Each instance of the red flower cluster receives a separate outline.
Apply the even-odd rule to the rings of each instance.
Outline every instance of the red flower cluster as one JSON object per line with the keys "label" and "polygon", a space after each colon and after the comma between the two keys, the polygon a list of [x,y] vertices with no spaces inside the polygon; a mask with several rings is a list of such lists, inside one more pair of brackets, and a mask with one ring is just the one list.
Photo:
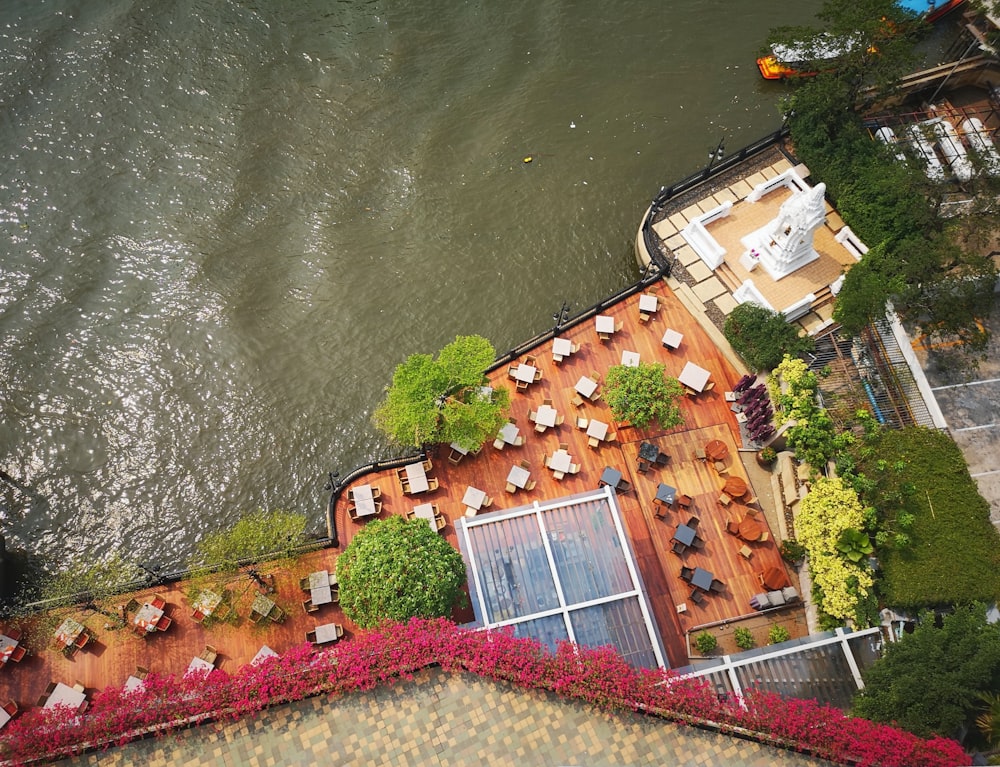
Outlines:
{"label": "red flower cluster", "polygon": [[672,671],[633,669],[611,648],[580,648],[564,642],[554,655],[535,640],[514,637],[509,631],[466,631],[445,620],[412,620],[404,625],[390,624],[359,634],[350,641],[319,651],[305,644],[229,675],[219,669],[178,678],[150,674],[143,689],[127,693],[121,687],[111,687],[96,695],[83,716],[67,708],[27,710],[0,734],[0,756],[14,764],[70,755],[89,749],[120,745],[148,733],[163,734],[194,722],[227,717],[239,718],[273,705],[322,694],[363,691],[411,677],[414,672],[436,664],[449,672],[466,672],[532,689],[541,689],[608,710],[635,710],[677,721],[705,725],[787,747],[840,763],[865,767],[953,767],[969,763],[958,742],[942,738],[925,740],[891,727],[845,716],[841,711],[808,700],[784,699],[774,694],[751,691],[741,700],[720,698],[706,681],[680,678]]}

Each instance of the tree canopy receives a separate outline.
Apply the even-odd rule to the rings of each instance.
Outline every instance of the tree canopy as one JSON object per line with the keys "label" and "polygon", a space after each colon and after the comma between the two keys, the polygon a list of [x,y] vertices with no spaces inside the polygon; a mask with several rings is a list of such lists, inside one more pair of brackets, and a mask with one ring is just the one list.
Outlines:
{"label": "tree canopy", "polygon": [[641,429],[655,419],[663,430],[667,430],[684,422],[676,400],[684,393],[680,384],[676,379],[665,375],[665,364],[640,362],[636,367],[620,365],[612,366],[606,375],[604,397],[617,420],[626,421]]}
{"label": "tree canopy", "polygon": [[501,387],[488,392],[483,387],[486,382],[484,372],[495,359],[495,351],[487,339],[474,335],[458,337],[440,351],[436,359],[426,354],[413,354],[397,367],[385,398],[373,415],[376,426],[398,444],[415,447],[438,442],[454,442],[466,449],[475,449],[494,436],[503,424],[509,407],[509,392]]}
{"label": "tree canopy", "polygon": [[355,536],[336,562],[341,606],[348,617],[363,628],[372,627],[385,620],[404,622],[412,617],[448,617],[463,595],[462,588],[466,580],[465,564],[460,554],[422,519],[406,520],[396,514],[385,519],[371,522]]}
{"label": "tree canopy", "polygon": [[209,566],[220,566],[228,571],[238,569],[240,560],[257,560],[263,557],[277,555],[281,556],[290,555],[304,540],[306,519],[304,515],[277,510],[270,511],[258,510],[245,515],[230,529],[208,534],[198,543],[191,562],[192,567]]}
{"label": "tree canopy", "polygon": [[746,302],[735,307],[726,318],[724,332],[726,338],[751,369],[770,371],[780,364],[785,354],[794,357],[813,348],[813,339],[799,335],[797,328],[786,321],[783,315],[750,302]]}
{"label": "tree canopy", "polygon": [[871,44],[854,47],[835,70],[800,80],[784,106],[797,155],[826,186],[842,217],[870,248],[860,264],[851,269],[836,302],[834,318],[852,335],[860,331],[872,319],[881,316],[887,300],[892,302],[897,312],[933,340],[961,341],[966,352],[981,353],[990,338],[977,321],[989,313],[997,271],[991,260],[960,245],[955,226],[939,216],[944,191],[940,183],[931,183],[917,162],[900,162],[887,147],[874,140],[856,110],[860,98],[876,99],[914,67],[913,46],[925,26],[892,0],[826,0],[819,15],[824,29],[784,28],[773,31],[772,43],[826,31],[837,37],[857,32]]}
{"label": "tree canopy", "polygon": [[904,634],[901,641],[887,644],[883,657],[863,673],[865,688],[855,696],[853,714],[881,723],[893,723],[921,737],[927,737],[933,734],[955,737],[964,725],[971,725],[976,711],[978,694],[1000,689],[1000,624],[987,624],[984,605],[961,606],[937,621],[932,613],[925,614],[912,634]]}

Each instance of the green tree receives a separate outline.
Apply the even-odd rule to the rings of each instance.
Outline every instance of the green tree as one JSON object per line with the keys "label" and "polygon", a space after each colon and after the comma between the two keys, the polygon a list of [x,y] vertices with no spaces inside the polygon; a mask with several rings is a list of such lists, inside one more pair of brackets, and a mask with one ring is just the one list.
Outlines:
{"label": "green tree", "polygon": [[640,362],[636,367],[620,365],[612,366],[606,375],[604,397],[617,420],[627,422],[642,429],[655,419],[665,431],[684,422],[676,400],[684,393],[678,380],[665,375],[665,364]]}
{"label": "green tree", "polygon": [[887,645],[884,656],[862,674],[865,686],[854,698],[853,713],[876,722],[893,723],[921,737],[928,737],[934,734],[955,737],[962,727],[971,725],[978,710],[977,695],[1000,689],[1000,624],[987,624],[985,606],[976,604],[957,607],[938,621],[932,613],[925,614],[912,634],[904,634],[901,640]]}
{"label": "green tree", "polygon": [[230,529],[208,534],[198,543],[190,564],[194,568],[216,565],[224,570],[238,570],[240,560],[259,560],[266,557],[278,557],[291,556],[297,546],[303,543],[306,524],[306,516],[278,510],[272,511],[257,510],[244,516]]}
{"label": "green tree", "polygon": [[442,536],[430,529],[425,520],[406,520],[396,515],[370,523],[355,536],[336,562],[341,606],[348,617],[363,628],[372,627],[385,620],[404,621],[412,617],[447,617],[464,596],[462,588],[467,578],[463,558]]}
{"label": "green tree", "polygon": [[785,354],[795,357],[804,352],[811,351],[814,345],[812,339],[806,336],[800,336],[796,327],[788,323],[782,315],[769,309],[748,302],[736,306],[725,320],[724,331],[726,338],[752,370],[772,370],[781,362]]}
{"label": "green tree", "polygon": [[440,351],[436,359],[426,354],[413,354],[395,369],[391,386],[373,416],[376,426],[398,444],[415,447],[441,442],[455,442],[467,449],[475,449],[494,436],[504,423],[509,406],[509,391],[501,387],[488,392],[483,388],[487,381],[484,372],[495,359],[495,352],[488,340],[479,336],[460,336]]}

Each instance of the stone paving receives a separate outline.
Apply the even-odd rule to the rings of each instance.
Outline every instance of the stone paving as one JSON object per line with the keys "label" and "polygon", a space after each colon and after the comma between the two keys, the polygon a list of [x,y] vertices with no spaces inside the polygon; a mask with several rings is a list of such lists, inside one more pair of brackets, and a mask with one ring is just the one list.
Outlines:
{"label": "stone paving", "polygon": [[472,676],[429,670],[393,687],[341,698],[323,696],[269,709],[255,719],[195,728],[164,738],[144,741],[66,761],[62,764],[111,766],[141,764],[147,767],[214,767],[336,764],[341,765],[463,765],[496,763],[524,765],[670,765],[674,767],[721,765],[728,767],[822,767],[831,763],[733,737],[632,714],[611,715],[543,693],[523,691]]}

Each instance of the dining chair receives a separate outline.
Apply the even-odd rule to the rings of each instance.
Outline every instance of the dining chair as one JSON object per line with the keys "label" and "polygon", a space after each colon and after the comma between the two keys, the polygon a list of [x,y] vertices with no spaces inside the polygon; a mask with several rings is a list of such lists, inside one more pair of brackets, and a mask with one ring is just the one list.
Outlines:
{"label": "dining chair", "polygon": [[693,576],[694,572],[694,569],[690,567],[682,566],[680,573],[680,577],[681,579],[689,582]]}
{"label": "dining chair", "polygon": [[578,474],[580,470],[581,466],[580,464],[576,464],[570,463],[569,473],[574,474]]}
{"label": "dining chair", "polygon": [[598,337],[599,339],[602,343],[607,341],[610,340],[610,335],[606,333],[600,332],[598,332]]}
{"label": "dining chair", "polygon": [[665,519],[667,514],[668,508],[663,502],[656,499],[654,499],[654,503],[656,507],[654,511],[654,518],[659,519]]}
{"label": "dining chair", "polygon": [[14,649],[8,659],[13,662],[20,662],[25,656],[27,652],[26,648],[22,645],[20,645]]}
{"label": "dining chair", "polygon": [[139,679],[144,680],[149,674],[149,669],[142,666],[137,665],[135,669],[134,675]]}
{"label": "dining chair", "polygon": [[553,474],[554,479],[558,480],[562,480],[566,474],[562,471],[554,471]]}
{"label": "dining chair", "polygon": [[600,441],[595,437],[588,437],[588,447],[595,449],[599,447]]}
{"label": "dining chair", "polygon": [[732,501],[732,497],[723,491],[718,498],[718,503],[724,507],[728,507]]}
{"label": "dining chair", "polygon": [[749,560],[752,558],[753,552],[748,546],[744,544],[740,549],[739,552],[745,559]]}
{"label": "dining chair", "polygon": [[498,437],[498,438],[494,440],[493,445],[495,449],[499,450],[503,450],[506,444],[503,439]]}
{"label": "dining chair", "polygon": [[605,441],[609,442],[616,442],[618,437],[617,432],[610,432],[605,436]]}
{"label": "dining chair", "polygon": [[439,489],[439,480],[435,477],[431,477],[427,479],[428,483],[428,491],[435,491]]}
{"label": "dining chair", "polygon": [[618,320],[615,325],[615,332],[620,332],[623,328],[624,324],[622,320]]}
{"label": "dining chair", "polygon": [[702,592],[698,589],[694,589],[691,593],[689,599],[694,603],[700,605],[704,603],[704,596]]}
{"label": "dining chair", "polygon": [[524,459],[522,459],[519,464],[521,468],[528,469],[532,468],[531,467],[530,462]]}
{"label": "dining chair", "polygon": [[693,528],[697,528],[700,521],[699,517],[695,515],[691,515],[686,522],[686,526]]}
{"label": "dining chair", "polygon": [[517,487],[511,482],[507,482],[505,488],[506,492],[512,494],[517,491]]}
{"label": "dining chair", "polygon": [[451,449],[448,459],[450,463],[454,465],[458,465],[461,461],[464,455],[453,449]]}
{"label": "dining chair", "polygon": [[686,509],[691,507],[692,501],[691,497],[687,495],[683,494],[679,494],[676,498],[676,502],[678,506]]}
{"label": "dining chair", "polygon": [[481,504],[481,508],[489,508],[493,505],[494,499],[490,496],[486,496]]}
{"label": "dining chair", "polygon": [[762,532],[759,538],[758,539],[759,542],[766,542],[770,540],[770,534],[767,532]]}
{"label": "dining chair", "polygon": [[381,495],[380,487],[376,486],[371,488],[372,499],[380,499]]}
{"label": "dining chair", "polygon": [[576,420],[576,424],[577,428],[584,430],[588,428],[589,424],[589,419],[582,417],[577,416]]}
{"label": "dining chair", "polygon": [[529,409],[528,417],[530,422],[535,422],[537,418],[537,411]]}
{"label": "dining chair", "polygon": [[698,536],[695,536],[691,544],[693,548],[698,549],[703,549],[705,546],[705,540]]}
{"label": "dining chair", "polygon": [[516,389],[519,390],[526,390],[528,386],[527,382],[521,380],[517,380],[516,385]]}
{"label": "dining chair", "polygon": [[564,423],[565,419],[564,415],[560,414],[557,414],[555,421],[555,425],[558,426],[562,425]]}
{"label": "dining chair", "polygon": [[83,649],[87,645],[91,638],[88,630],[84,629],[79,635],[74,642],[74,645],[79,649]]}
{"label": "dining chair", "polygon": [[726,532],[732,535],[739,535],[739,525],[736,521],[732,520],[728,520],[726,524]]}
{"label": "dining chair", "polygon": [[336,634],[338,640],[344,636],[344,627],[340,624],[335,624],[335,628]]}
{"label": "dining chair", "polygon": [[532,367],[536,366],[537,360],[536,356],[532,355],[526,355],[524,360],[526,364],[532,366]]}
{"label": "dining chair", "polygon": [[643,474],[647,473],[651,465],[646,461],[640,458],[638,462],[637,468],[638,472]]}
{"label": "dining chair", "polygon": [[2,707],[7,714],[12,717],[17,714],[18,710],[18,704],[13,700],[8,700]]}
{"label": "dining chair", "polygon": [[312,644],[316,644],[316,630],[311,630],[305,632],[306,641]]}
{"label": "dining chair", "polygon": [[682,555],[686,552],[687,546],[679,541],[674,540],[672,544],[671,550],[673,554]]}
{"label": "dining chair", "polygon": [[579,393],[575,393],[571,399],[571,404],[577,407],[582,407],[584,404],[584,400]]}
{"label": "dining chair", "polygon": [[650,320],[651,315],[645,312],[640,311],[639,316],[639,321],[642,323],[646,323]]}
{"label": "dining chair", "polygon": [[707,457],[703,447],[696,447],[694,453],[694,457],[698,460],[706,461]]}
{"label": "dining chair", "polygon": [[308,613],[317,612],[319,608],[313,604],[311,597],[310,599],[303,600],[302,604],[305,612]]}
{"label": "dining chair", "polygon": [[447,525],[447,519],[442,516],[435,516],[436,527],[439,532],[444,529]]}
{"label": "dining chair", "polygon": [[57,685],[58,684],[54,682],[50,682],[47,686],[45,690],[44,695],[47,697],[53,693]]}
{"label": "dining chair", "polygon": [[192,618],[195,623],[201,624],[206,616],[199,610],[194,610],[192,614]]}
{"label": "dining chair", "polygon": [[531,479],[526,483],[525,488],[525,490],[530,491],[534,489],[537,483],[535,479]]}
{"label": "dining chair", "polygon": [[172,618],[164,614],[159,620],[156,625],[156,629],[159,631],[165,631],[169,628],[172,623]]}
{"label": "dining chair", "polygon": [[725,588],[724,582],[719,579],[713,579],[710,585],[710,591],[717,593],[721,593]]}
{"label": "dining chair", "polygon": [[670,458],[669,454],[662,452],[660,452],[656,458],[655,463],[660,466],[664,466],[668,463]]}
{"label": "dining chair", "polygon": [[85,686],[80,681],[75,681],[72,687],[75,691],[80,692],[85,692]]}
{"label": "dining chair", "polygon": [[332,585],[331,588],[331,603],[335,604],[339,604],[339,585]]}
{"label": "dining chair", "polygon": [[533,380],[536,382],[541,380],[543,376],[543,373],[541,369],[536,369]]}
{"label": "dining chair", "polygon": [[165,607],[166,603],[165,598],[157,594],[153,599],[150,604],[155,608],[161,610]]}

